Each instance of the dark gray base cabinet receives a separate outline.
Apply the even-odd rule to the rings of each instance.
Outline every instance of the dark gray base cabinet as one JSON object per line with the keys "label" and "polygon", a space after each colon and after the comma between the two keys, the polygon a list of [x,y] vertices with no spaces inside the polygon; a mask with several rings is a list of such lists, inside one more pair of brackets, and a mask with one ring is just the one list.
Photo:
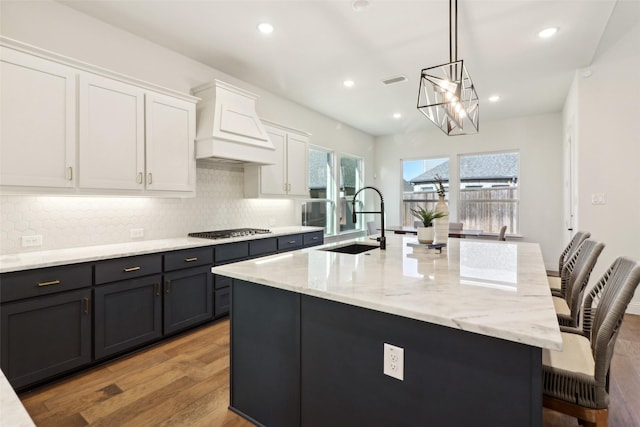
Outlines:
{"label": "dark gray base cabinet", "polygon": [[90,310],[91,288],[60,293],[42,297],[3,304],[1,308],[1,325],[2,369],[12,386],[19,389],[82,366],[91,362],[91,314]]}
{"label": "dark gray base cabinet", "polygon": [[213,283],[211,271],[211,266],[205,266],[164,273],[164,334],[173,333],[212,319],[213,315]]}
{"label": "dark gray base cabinet", "polygon": [[94,338],[95,342],[94,349],[96,360],[127,351],[133,348],[158,339],[162,336],[162,293],[161,274],[138,278],[95,287]]}

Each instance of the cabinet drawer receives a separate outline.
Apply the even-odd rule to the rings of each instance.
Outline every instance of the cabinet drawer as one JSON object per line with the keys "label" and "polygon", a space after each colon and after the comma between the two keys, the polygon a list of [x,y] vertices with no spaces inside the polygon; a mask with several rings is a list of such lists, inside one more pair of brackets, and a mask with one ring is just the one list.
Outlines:
{"label": "cabinet drawer", "polygon": [[232,282],[232,278],[230,277],[219,275],[214,275],[214,286],[216,290],[229,287],[230,286]]}
{"label": "cabinet drawer", "polygon": [[324,232],[322,231],[316,231],[318,232],[307,233],[303,235],[303,245],[304,247],[308,247],[322,244],[323,242]]}
{"label": "cabinet drawer", "polygon": [[268,238],[266,239],[255,240],[249,242],[249,256],[256,257],[275,253],[277,250],[277,242],[276,238]]}
{"label": "cabinet drawer", "polygon": [[21,271],[1,274],[0,279],[2,284],[0,287],[0,302],[5,302],[60,292],[92,286],[92,269],[91,264],[78,264]]}
{"label": "cabinet drawer", "polygon": [[162,272],[162,254],[145,255],[114,259],[100,262],[95,265],[95,284],[99,284],[112,282],[134,278]]}
{"label": "cabinet drawer", "polygon": [[214,304],[214,317],[217,318],[229,314],[230,306],[230,288],[228,287],[223,289],[215,291]]}
{"label": "cabinet drawer", "polygon": [[249,243],[246,241],[240,242],[218,245],[214,247],[214,259],[216,265],[227,263],[238,260],[246,259],[249,255]]}
{"label": "cabinet drawer", "polygon": [[204,247],[202,248],[198,248],[188,249],[170,252],[164,255],[164,272],[204,265],[213,265],[213,251],[211,247]]}
{"label": "cabinet drawer", "polygon": [[278,251],[286,251],[298,249],[302,248],[303,244],[303,237],[301,233],[297,235],[290,235],[286,236],[278,237]]}

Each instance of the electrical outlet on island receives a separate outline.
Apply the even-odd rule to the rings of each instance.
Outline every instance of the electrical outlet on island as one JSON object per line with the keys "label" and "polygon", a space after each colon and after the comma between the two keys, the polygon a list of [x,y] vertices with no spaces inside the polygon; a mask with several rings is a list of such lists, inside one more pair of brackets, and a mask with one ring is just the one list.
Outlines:
{"label": "electrical outlet on island", "polygon": [[383,365],[383,373],[399,380],[403,381],[404,377],[404,349],[384,342]]}

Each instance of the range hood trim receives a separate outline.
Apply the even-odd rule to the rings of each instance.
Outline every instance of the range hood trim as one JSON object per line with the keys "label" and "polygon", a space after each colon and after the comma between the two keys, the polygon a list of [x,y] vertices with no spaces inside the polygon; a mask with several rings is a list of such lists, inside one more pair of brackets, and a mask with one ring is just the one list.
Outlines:
{"label": "range hood trim", "polygon": [[258,96],[252,93],[219,80],[214,81],[197,87],[192,90],[193,95],[197,94],[202,99],[197,106],[197,122],[196,159],[213,159],[217,158],[231,160],[240,163],[273,164],[277,163],[276,151],[261,121],[256,112],[255,105]]}

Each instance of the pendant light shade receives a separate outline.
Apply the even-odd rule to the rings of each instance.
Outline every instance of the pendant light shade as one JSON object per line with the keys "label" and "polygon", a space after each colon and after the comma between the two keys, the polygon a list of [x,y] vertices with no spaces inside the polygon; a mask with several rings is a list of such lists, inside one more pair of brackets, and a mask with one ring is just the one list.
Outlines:
{"label": "pendant light shade", "polygon": [[[421,71],[417,108],[422,113],[448,135],[460,135],[476,133],[479,131],[479,99],[470,76],[462,60],[457,61],[457,0],[450,0],[450,62],[442,65],[426,68]],[[453,40],[455,36],[455,50]]]}

